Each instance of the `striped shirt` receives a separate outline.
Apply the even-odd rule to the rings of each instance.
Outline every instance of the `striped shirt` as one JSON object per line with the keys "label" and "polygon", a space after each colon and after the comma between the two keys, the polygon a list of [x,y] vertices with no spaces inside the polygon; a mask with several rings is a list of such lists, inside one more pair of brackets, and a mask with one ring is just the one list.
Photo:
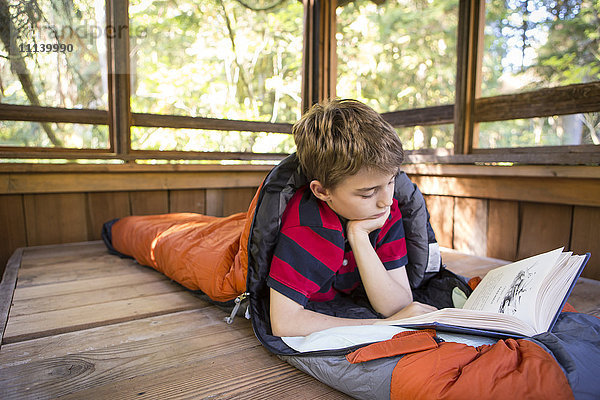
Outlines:
{"label": "striped shirt", "polygon": [[[296,192],[289,202],[283,214],[281,228],[275,249],[267,282],[268,286],[305,307],[308,301],[330,301],[343,293],[349,294],[361,285],[360,275],[351,248],[346,239],[343,223],[338,215],[325,203],[315,197],[306,186]],[[397,200],[394,198],[388,219],[380,229],[375,230],[369,234],[370,241],[385,268],[390,270],[404,266],[407,262],[407,255],[404,228]]]}

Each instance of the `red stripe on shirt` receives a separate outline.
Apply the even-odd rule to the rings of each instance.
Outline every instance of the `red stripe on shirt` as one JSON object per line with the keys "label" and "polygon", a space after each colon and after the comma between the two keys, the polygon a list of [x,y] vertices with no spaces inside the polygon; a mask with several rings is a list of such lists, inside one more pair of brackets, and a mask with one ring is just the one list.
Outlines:
{"label": "red stripe on shirt", "polygon": [[407,255],[406,244],[405,237],[397,240],[390,242],[384,244],[377,249],[376,252],[380,259],[382,263],[398,260]]}
{"label": "red stripe on shirt", "polygon": [[342,228],[340,220],[336,213],[323,201],[318,201],[319,211],[323,227],[329,229],[340,231],[342,230]]}
{"label": "red stripe on shirt", "polygon": [[309,297],[314,293],[320,291],[320,286],[302,275],[286,262],[274,256],[271,265],[270,276],[282,284],[308,297]]}
{"label": "red stripe on shirt", "polygon": [[325,265],[334,272],[338,270],[341,264],[343,256],[343,250],[339,247],[321,236],[309,227],[298,226],[291,228],[285,229],[282,233],[304,249],[313,257],[315,258]]}

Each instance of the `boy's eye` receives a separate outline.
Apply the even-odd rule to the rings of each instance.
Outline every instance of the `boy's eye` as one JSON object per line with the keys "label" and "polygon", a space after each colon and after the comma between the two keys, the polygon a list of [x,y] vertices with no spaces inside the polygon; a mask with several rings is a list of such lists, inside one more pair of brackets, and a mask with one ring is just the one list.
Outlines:
{"label": "boy's eye", "polygon": [[365,199],[372,198],[374,195],[375,191],[374,190],[371,194],[367,194],[361,195],[359,196]]}

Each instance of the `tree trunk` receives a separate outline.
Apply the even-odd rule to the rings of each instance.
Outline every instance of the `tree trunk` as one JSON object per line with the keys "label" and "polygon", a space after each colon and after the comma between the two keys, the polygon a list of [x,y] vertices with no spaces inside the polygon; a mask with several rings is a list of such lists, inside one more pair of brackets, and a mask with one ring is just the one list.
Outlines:
{"label": "tree trunk", "polygon": [[[4,0],[0,0],[0,37],[9,55],[11,70],[18,78],[27,97],[31,105],[40,106],[40,102],[33,85],[30,74],[23,58],[17,50],[18,47],[15,38],[11,33],[15,31],[9,11],[8,3]],[[59,147],[63,146],[62,141],[56,136],[49,123],[40,122],[47,136],[54,146]]]}

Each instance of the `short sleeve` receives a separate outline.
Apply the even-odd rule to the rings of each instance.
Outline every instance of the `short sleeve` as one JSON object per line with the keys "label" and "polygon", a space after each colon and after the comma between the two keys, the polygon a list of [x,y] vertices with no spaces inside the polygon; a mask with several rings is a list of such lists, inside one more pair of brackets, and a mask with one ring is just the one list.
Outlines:
{"label": "short sleeve", "polygon": [[344,244],[341,232],[320,227],[295,226],[282,229],[279,234],[278,242],[275,248],[270,271],[267,281],[267,285],[287,297],[304,306],[312,295],[318,292],[331,283],[337,270],[341,265],[344,254],[343,246]]}
{"label": "short sleeve", "polygon": [[376,244],[376,252],[380,259],[386,270],[391,270],[405,266],[408,262],[405,233],[401,214],[396,199],[390,212],[390,216],[382,228],[378,236]]}

